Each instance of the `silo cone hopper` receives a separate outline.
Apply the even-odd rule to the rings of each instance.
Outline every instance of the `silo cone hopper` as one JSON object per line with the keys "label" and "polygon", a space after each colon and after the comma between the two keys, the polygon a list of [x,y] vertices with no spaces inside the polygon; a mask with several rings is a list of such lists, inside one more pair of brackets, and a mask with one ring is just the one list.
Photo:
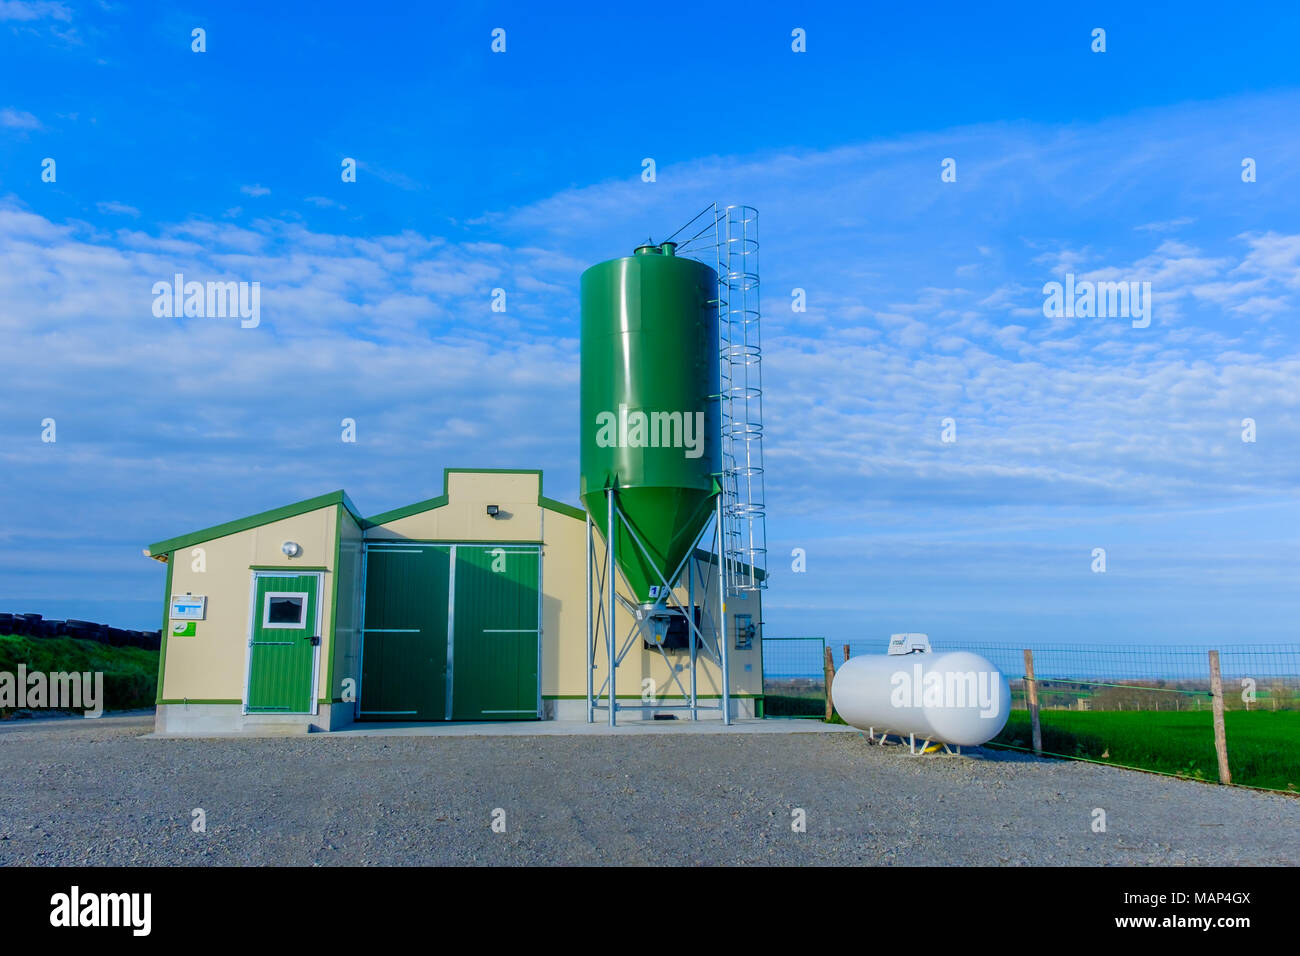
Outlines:
{"label": "silo cone hopper", "polygon": [[[616,526],[615,551],[617,565],[638,606],[638,619],[643,625],[645,639],[654,645],[662,644],[672,614],[659,599],[659,591],[665,581],[671,586],[714,511],[716,491],[667,487],[615,487]],[[608,539],[608,505],[605,487],[597,489],[588,488],[582,499],[602,537]]]}
{"label": "silo cone hopper", "polygon": [[676,256],[674,243],[638,247],[633,255],[608,261],[586,270],[581,277],[581,499],[593,523],[613,553],[646,642],[661,646],[670,619],[682,611],[668,609],[663,586],[673,586],[716,508],[721,474],[717,273],[699,261]]}

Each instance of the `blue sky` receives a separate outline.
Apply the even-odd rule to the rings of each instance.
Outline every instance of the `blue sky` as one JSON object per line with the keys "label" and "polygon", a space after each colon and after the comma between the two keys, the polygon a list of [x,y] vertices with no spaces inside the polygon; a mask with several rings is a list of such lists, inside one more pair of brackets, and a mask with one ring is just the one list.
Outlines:
{"label": "blue sky", "polygon": [[[607,7],[575,14],[516,4],[436,5],[412,14],[325,2],[294,13],[241,4],[189,6],[0,2],[0,608],[158,627],[162,569],[139,554],[147,543],[344,486],[367,514],[439,494],[443,466],[545,468],[548,495],[577,502],[577,278],[584,267],[669,233],[711,200],[749,202],[761,211],[771,588],[766,633],[866,640],[915,629],[945,640],[1199,642],[1297,640],[1300,624],[1300,83],[1295,62],[1300,10],[1274,5],[960,5],[926,13],[861,5],[682,5]],[[262,283],[262,323],[153,317],[151,287],[175,274]],[[1154,317],[1145,330],[1119,318],[1045,318],[1042,286],[1066,275],[1153,283]],[[357,419],[358,443],[339,442],[341,418]],[[358,182],[340,182],[341,158],[357,158]],[[507,289],[507,313],[490,311],[493,287]],[[807,290],[808,312],[791,312],[791,289]],[[207,30],[207,52],[190,52],[192,28]],[[58,442],[40,442],[45,417],[57,419]],[[807,30],[807,53],[790,51],[793,28]],[[806,574],[789,569],[794,547],[808,552]],[[956,419],[958,441],[940,442],[943,418]],[[641,182],[642,158],[656,159],[657,182]],[[957,182],[939,181],[945,157],[957,160]],[[495,27],[506,29],[506,54],[489,51]],[[1106,53],[1090,52],[1093,28],[1106,29]],[[1107,549],[1107,573],[1090,571],[1096,547]],[[57,181],[41,182],[43,158],[57,160]],[[1245,417],[1257,421],[1257,442],[1240,441]],[[1256,160],[1257,182],[1241,181],[1244,157]]]}

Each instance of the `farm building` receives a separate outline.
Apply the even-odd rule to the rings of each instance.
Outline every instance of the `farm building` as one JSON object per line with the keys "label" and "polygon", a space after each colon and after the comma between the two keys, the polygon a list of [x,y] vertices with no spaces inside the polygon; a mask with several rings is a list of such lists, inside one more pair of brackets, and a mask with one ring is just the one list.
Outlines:
{"label": "farm building", "polygon": [[[589,659],[587,601],[599,615],[587,578],[588,525],[583,510],[544,496],[541,471],[445,469],[442,496],[365,518],[342,490],[153,544],[144,553],[167,566],[155,729],[161,732],[195,734],[263,730],[269,725],[330,731],[356,721],[476,721],[587,718],[588,674],[602,682],[604,659]],[[717,558],[694,549],[673,594],[685,606],[692,595],[701,631],[716,630],[717,607],[724,608],[731,716],[761,715],[761,591],[732,596],[719,605]],[[641,640],[629,604],[616,609],[616,633],[631,633],[618,673],[617,701],[652,705],[633,714],[645,718],[689,700],[687,639]],[[700,717],[721,717],[722,668],[714,656],[698,653],[697,696]]]}

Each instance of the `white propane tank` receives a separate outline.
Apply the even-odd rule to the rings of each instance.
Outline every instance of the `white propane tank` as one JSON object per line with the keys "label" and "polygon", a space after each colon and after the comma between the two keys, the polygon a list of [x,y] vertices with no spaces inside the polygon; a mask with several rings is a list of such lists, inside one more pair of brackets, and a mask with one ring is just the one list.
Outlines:
{"label": "white propane tank", "polygon": [[833,706],[845,722],[860,729],[905,736],[914,734],[917,739],[966,747],[982,744],[996,736],[1006,724],[1010,709],[1010,688],[1004,676],[986,659],[968,651],[857,656],[845,662],[832,679]]}

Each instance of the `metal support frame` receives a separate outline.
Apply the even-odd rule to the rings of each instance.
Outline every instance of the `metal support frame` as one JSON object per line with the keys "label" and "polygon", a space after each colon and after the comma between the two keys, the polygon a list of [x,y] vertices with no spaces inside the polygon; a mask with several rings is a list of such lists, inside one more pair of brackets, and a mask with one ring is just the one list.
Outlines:
{"label": "metal support frame", "polygon": [[[949,744],[938,740],[941,749],[929,752],[926,751],[934,741],[928,738],[918,747],[916,743],[914,734],[909,734],[906,739],[910,756],[926,756],[935,755],[941,752],[949,755],[962,756],[962,746]],[[882,747],[888,745],[889,732],[883,732],[877,737],[874,731],[874,727],[869,727],[866,734],[868,741]],[[905,740],[902,734],[897,734],[900,744]]]}
{"label": "metal support frame", "polygon": [[[654,565],[648,549],[619,506],[617,489],[606,489],[607,534],[600,566],[595,563],[595,527],[589,515],[587,519],[588,676],[587,683],[587,722],[594,722],[597,710],[607,710],[610,727],[616,726],[619,710],[688,711],[692,719],[699,720],[699,710],[720,710],[725,725],[730,725],[730,679],[725,617],[726,563],[721,553],[722,529],[716,514],[713,538],[719,544],[715,555],[719,570],[718,604],[715,613],[707,616],[715,623],[712,641],[694,621],[695,553],[709,526],[701,530],[681,563],[667,579],[660,575],[660,592],[650,612],[676,608],[686,619],[690,660],[689,691],[682,683],[672,660],[661,646],[656,648],[668,667],[669,674],[687,703],[680,705],[656,703],[646,704],[619,703],[617,696],[617,669],[635,646],[642,630],[635,616],[638,606],[618,592],[619,577],[628,591],[632,590],[617,564],[616,543],[618,527],[626,529],[636,548]],[[719,705],[703,705],[698,700],[698,642],[721,669],[721,696]],[[617,607],[621,605],[635,617],[627,635],[619,642],[615,631]],[[595,682],[596,652],[603,635],[609,672],[598,688]],[[675,593],[675,586],[686,572],[689,605],[683,608]],[[701,618],[702,625],[709,607],[709,589],[705,587]],[[593,579],[593,567],[603,568]]]}
{"label": "metal support frame", "polygon": [[607,545],[606,549],[607,565],[607,577],[610,595],[607,612],[606,641],[608,653],[608,714],[610,727],[615,726],[617,709],[616,676],[617,663],[613,639],[615,624],[616,607],[615,603],[616,591],[615,559],[616,551],[615,515],[615,489],[611,487],[607,492]]}

